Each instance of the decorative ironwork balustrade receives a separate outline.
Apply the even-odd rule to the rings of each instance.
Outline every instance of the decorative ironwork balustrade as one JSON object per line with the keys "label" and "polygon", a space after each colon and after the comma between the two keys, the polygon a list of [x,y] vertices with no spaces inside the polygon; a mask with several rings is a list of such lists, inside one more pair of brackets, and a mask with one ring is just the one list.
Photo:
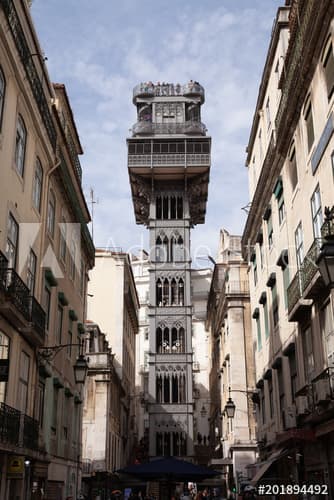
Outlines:
{"label": "decorative ironwork balustrade", "polygon": [[147,154],[139,155],[141,154],[128,155],[128,166],[145,166],[149,167],[159,165],[164,165],[197,166],[210,166],[210,154],[198,154],[194,153],[190,154],[176,154],[173,153],[169,154]]}
{"label": "decorative ironwork balustrade", "polygon": [[285,116],[287,109],[290,105],[289,98],[294,89],[298,87],[297,82],[301,80],[299,68],[300,68],[303,53],[303,49],[305,46],[305,40],[308,35],[308,26],[312,17],[312,13],[317,4],[314,0],[308,0],[305,7],[302,18],[298,24],[297,32],[285,61],[285,68],[284,77],[285,77],[282,89],[282,95],[275,121],[276,125],[276,130],[279,131],[285,126]]}
{"label": "decorative ironwork balustrade", "polygon": [[301,273],[301,280],[302,292],[304,292],[314,276],[318,270],[318,267],[316,263],[317,257],[319,256],[322,243],[323,240],[320,238],[316,238],[313,242],[305,257],[303,261],[300,269]]}
{"label": "decorative ironwork balustrade", "polygon": [[9,406],[4,403],[0,403],[0,442],[11,444],[17,446],[19,445],[20,429],[20,411],[17,410]]}
{"label": "decorative ironwork balustrade", "polygon": [[45,334],[46,316],[45,312],[37,300],[33,296],[29,296],[28,299],[30,315],[30,321],[33,325],[34,329],[39,333],[44,341]]}
{"label": "decorative ironwork balustrade", "polygon": [[207,128],[203,123],[195,121],[189,121],[178,123],[154,123],[147,121],[139,121],[132,127],[132,131],[133,135],[144,135],[159,134],[163,135],[174,134],[184,134],[205,135]]}
{"label": "decorative ironwork balustrade", "polygon": [[190,82],[184,85],[170,83],[154,84],[151,81],[146,83],[141,83],[134,87],[133,92],[133,99],[140,97],[153,97],[157,96],[159,97],[188,96],[186,95],[198,96],[201,98],[201,102],[204,102],[204,88],[197,82]]}
{"label": "decorative ironwork balustrade", "polygon": [[0,253],[0,289],[3,291],[7,290],[6,289],[6,270],[8,266],[8,261],[4,254],[1,251]]}
{"label": "decorative ironwork balustrade", "polygon": [[301,273],[302,272],[298,271],[297,272],[292,280],[289,285],[287,290],[288,306],[288,310],[291,311],[297,303],[299,299],[300,299],[302,295],[301,277]]}
{"label": "decorative ironwork balustrade", "polygon": [[66,137],[70,155],[74,169],[76,175],[80,182],[81,184],[82,176],[82,169],[74,143],[72,136],[67,128],[66,133]]}
{"label": "decorative ironwork balustrade", "polygon": [[82,459],[82,473],[85,474],[90,474],[92,471],[92,461],[89,459]]}
{"label": "decorative ironwork balustrade", "polygon": [[38,421],[27,415],[21,413],[21,428],[23,428],[22,443],[23,447],[36,450],[38,449],[38,443],[39,425]]}
{"label": "decorative ironwork balustrade", "polygon": [[38,75],[27,40],[14,4],[13,0],[0,0],[0,6],[3,10],[7,19],[20,59],[24,67],[26,74],[28,80],[42,119],[52,146],[55,151],[56,148],[56,132],[51,115],[48,102],[45,96],[41,79]]}
{"label": "decorative ironwork balustrade", "polygon": [[29,295],[30,293],[28,288],[16,272],[15,270],[10,268],[3,271],[5,275],[6,289],[6,296],[10,301],[23,316],[27,321],[31,321],[30,320]]}

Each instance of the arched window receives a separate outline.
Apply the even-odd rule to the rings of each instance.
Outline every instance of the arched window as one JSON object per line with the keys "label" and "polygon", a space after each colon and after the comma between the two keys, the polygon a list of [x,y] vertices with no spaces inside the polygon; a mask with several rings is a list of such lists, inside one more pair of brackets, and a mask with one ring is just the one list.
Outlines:
{"label": "arched window", "polygon": [[163,284],[162,304],[164,306],[168,306],[169,304],[169,282],[167,278],[165,278]]}
{"label": "arched window", "polygon": [[182,219],[183,217],[183,200],[182,196],[178,196],[177,199],[177,219]]}
{"label": "arched window", "polygon": [[172,403],[178,403],[179,401],[179,390],[178,377],[175,373],[172,377]]}
{"label": "arched window", "polygon": [[161,432],[157,432],[156,435],[156,452],[157,456],[163,456],[163,435]]}
{"label": "arched window", "polygon": [[158,196],[156,199],[156,217],[157,219],[161,219],[162,217],[162,201],[161,196]]}
{"label": "arched window", "polygon": [[176,243],[176,240],[174,236],[173,235],[170,239],[170,248],[169,261],[172,262],[174,261],[174,251]]}
{"label": "arched window", "polygon": [[169,243],[167,236],[165,236],[162,243],[163,253],[162,258],[164,263],[168,261],[169,247],[168,249]]}
{"label": "arched window", "polygon": [[163,402],[165,403],[169,403],[170,401],[170,381],[169,376],[164,376],[163,385]]}
{"label": "arched window", "polygon": [[162,283],[160,279],[160,277],[157,281],[156,286],[156,305],[158,306],[162,306]]}
{"label": "arched window", "polygon": [[163,352],[162,351],[162,342],[163,344],[162,335],[162,330],[159,326],[156,331],[156,351],[159,353]]}
{"label": "arched window", "polygon": [[177,240],[177,243],[175,247],[175,261],[183,261],[184,259],[184,254],[183,239],[180,235]]}
{"label": "arched window", "polygon": [[161,375],[158,375],[156,378],[156,399],[157,403],[161,403],[162,401],[162,379]]}
{"label": "arched window", "polygon": [[170,346],[169,329],[166,327],[165,326],[163,333],[162,350],[163,353],[169,353],[170,351]]}
{"label": "arched window", "polygon": [[34,176],[33,187],[33,202],[34,206],[38,212],[40,212],[41,206],[42,184],[43,186],[43,169],[40,161],[38,157],[36,160]]}
{"label": "arched window", "polygon": [[169,200],[168,196],[164,196],[163,199],[163,219],[168,219],[169,217],[169,209],[168,211],[169,205]]}
{"label": "arched window", "polygon": [[164,435],[164,456],[170,456],[171,454],[171,441],[170,439],[171,437],[169,432],[165,432]]}
{"label": "arched window", "polygon": [[6,87],[6,83],[4,75],[2,70],[0,66],[0,130],[1,132],[2,124],[3,113],[4,107],[5,93]]}
{"label": "arched window", "polygon": [[172,328],[172,352],[175,353],[180,352],[179,349],[180,346],[178,340],[178,332],[176,328]]}
{"label": "arched window", "polygon": [[161,262],[163,261],[162,248],[162,241],[159,235],[156,240],[156,260],[157,262]]}
{"label": "arched window", "polygon": [[178,283],[178,304],[180,305],[184,305],[184,283],[182,278],[181,278]]}
{"label": "arched window", "polygon": [[24,168],[25,156],[26,147],[27,133],[25,124],[23,118],[19,114],[17,122],[16,134],[15,153],[15,165],[18,172],[23,177]]}
{"label": "arched window", "polygon": [[177,284],[175,278],[173,278],[171,282],[171,306],[176,305],[178,304],[177,293]]}
{"label": "arched window", "polygon": [[171,196],[170,201],[170,218],[172,219],[176,219],[176,212],[177,214],[176,205],[176,198],[175,196]]}
{"label": "arched window", "polygon": [[180,345],[179,348],[179,352],[185,352],[185,332],[183,327],[181,327],[178,332],[179,336],[178,340]]}

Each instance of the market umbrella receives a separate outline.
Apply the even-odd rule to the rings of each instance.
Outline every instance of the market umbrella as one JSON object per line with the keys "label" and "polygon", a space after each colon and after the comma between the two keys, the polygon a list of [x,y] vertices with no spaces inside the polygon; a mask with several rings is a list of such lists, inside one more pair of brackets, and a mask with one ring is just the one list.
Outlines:
{"label": "market umbrella", "polygon": [[194,482],[213,477],[221,474],[221,472],[207,468],[207,467],[196,465],[190,462],[172,457],[166,457],[154,460],[149,462],[137,465],[132,465],[119,470],[116,472],[130,475],[136,477],[146,480],[183,482],[190,481]]}

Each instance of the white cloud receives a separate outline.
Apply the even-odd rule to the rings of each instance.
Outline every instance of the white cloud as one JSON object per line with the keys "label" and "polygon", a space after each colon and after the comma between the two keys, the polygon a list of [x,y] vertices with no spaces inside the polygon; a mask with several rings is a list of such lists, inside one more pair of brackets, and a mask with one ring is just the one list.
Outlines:
{"label": "white cloud", "polygon": [[[200,81],[206,89],[206,101],[202,110],[202,120],[207,126],[213,142],[212,151],[213,164],[209,189],[207,222],[193,230],[192,241],[197,245],[204,241],[213,245],[213,255],[218,242],[219,228],[224,226],[233,233],[241,232],[245,221],[245,213],[240,209],[248,202],[247,170],[244,166],[245,152],[263,64],[276,7],[281,3],[277,0],[254,0],[251,4],[247,1],[209,0],[205,2],[181,3],[175,0],[165,4],[142,0],[141,10],[133,0],[125,0],[117,5],[113,2],[101,1],[98,8],[88,1],[83,0],[78,10],[74,1],[56,0],[46,2],[35,0],[33,10],[47,55],[52,79],[67,84],[85,154],[82,159],[85,189],[93,186],[100,203],[95,208],[95,227],[96,243],[101,244],[110,237],[124,248],[137,244],[147,232],[135,225],[127,168],[126,147],[125,141],[131,127],[136,120],[136,111],[132,103],[132,88],[141,81],[171,81],[183,83],[191,78]],[[49,30],[51,14],[53,29]]]}

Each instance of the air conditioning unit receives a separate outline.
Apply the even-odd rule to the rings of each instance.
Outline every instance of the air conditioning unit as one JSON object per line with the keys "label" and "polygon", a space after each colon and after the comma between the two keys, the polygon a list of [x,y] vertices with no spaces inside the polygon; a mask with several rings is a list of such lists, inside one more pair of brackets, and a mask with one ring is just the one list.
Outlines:
{"label": "air conditioning unit", "polygon": [[302,415],[309,414],[310,412],[307,396],[300,396],[296,397],[296,414],[298,415]]}
{"label": "air conditioning unit", "polygon": [[292,406],[285,409],[284,408],[282,412],[283,422],[283,426],[284,430],[294,428],[296,427],[296,406]]}
{"label": "air conditioning unit", "polygon": [[322,404],[328,402],[331,398],[331,388],[329,379],[327,377],[324,379],[320,379],[315,382],[313,386],[314,390],[314,400],[315,404]]}

